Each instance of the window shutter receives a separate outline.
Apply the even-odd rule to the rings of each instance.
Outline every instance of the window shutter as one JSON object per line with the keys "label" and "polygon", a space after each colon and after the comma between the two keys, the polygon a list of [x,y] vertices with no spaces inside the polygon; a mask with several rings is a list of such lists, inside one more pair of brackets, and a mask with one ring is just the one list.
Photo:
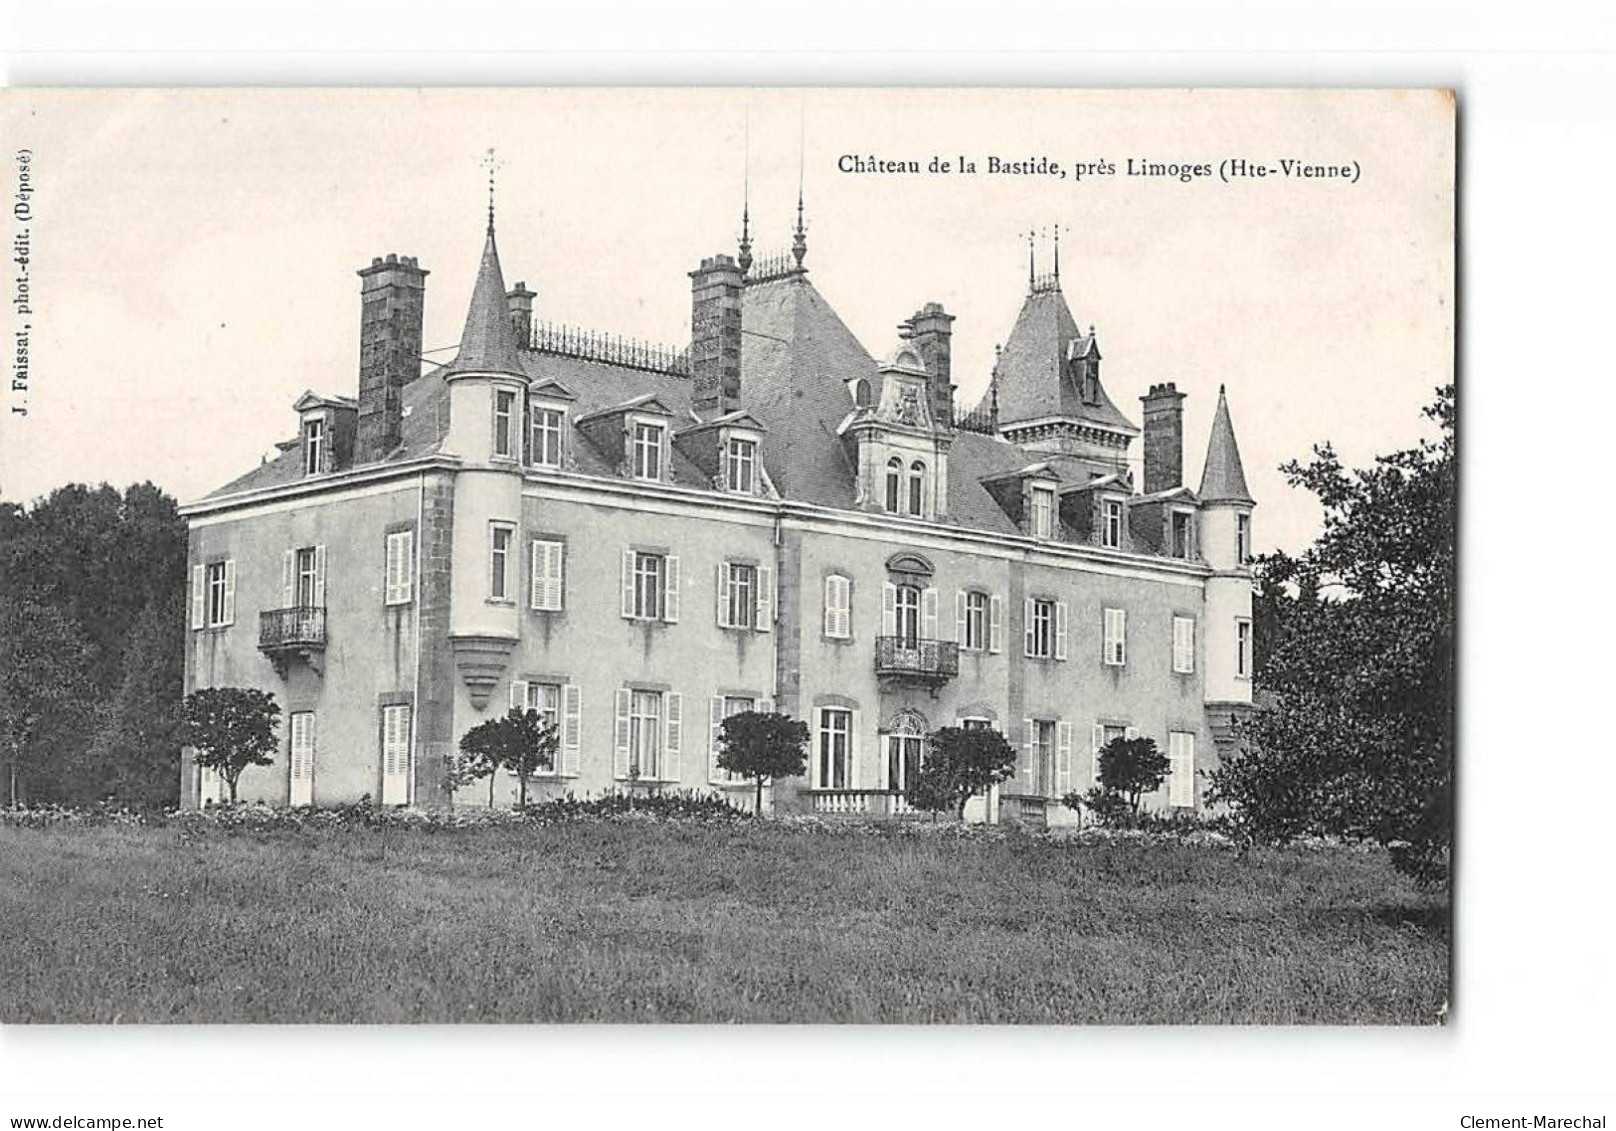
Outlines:
{"label": "window shutter", "polygon": [[619,780],[627,779],[629,775],[629,760],[630,726],[629,718],[631,695],[629,689],[619,688],[615,694],[614,763],[614,777]]}
{"label": "window shutter", "polygon": [[889,582],[883,582],[882,605],[881,635],[889,637],[896,635],[896,584]]}
{"label": "window shutter", "polygon": [[682,779],[682,694],[668,691],[664,696],[665,739],[663,768],[660,778],[676,783]]}
{"label": "window shutter", "polygon": [[1032,776],[1032,767],[1036,759],[1037,739],[1036,720],[1027,717],[1024,721],[1024,738],[1019,766],[1017,772],[1022,777],[1022,786],[1017,792],[1026,792],[1030,787]]}
{"label": "window shutter", "polygon": [[730,562],[719,562],[715,568],[716,622],[719,627],[732,627],[729,623],[729,606]]}
{"label": "window shutter", "polygon": [[401,548],[399,568],[399,599],[401,603],[410,603],[413,599],[413,586],[415,575],[415,535],[413,530],[403,532],[399,538]]}
{"label": "window shutter", "polygon": [[1034,624],[1034,601],[1031,597],[1024,600],[1024,653],[1028,658],[1036,655]]}
{"label": "window shutter", "polygon": [[635,563],[635,551],[627,549],[622,552],[621,565],[621,616],[632,619],[635,614],[634,569]]}
{"label": "window shutter", "polygon": [[565,606],[565,562],[566,544],[561,542],[552,542],[547,545],[546,575],[547,583],[548,610],[561,611]]}
{"label": "window shutter", "polygon": [[1073,740],[1073,725],[1067,721],[1059,721],[1057,725],[1057,757],[1055,790],[1057,796],[1064,796],[1071,791],[1071,771]]}
{"label": "window shutter", "polygon": [[283,553],[283,591],[282,608],[290,608],[296,603],[296,551],[288,549]]}
{"label": "window shutter", "polygon": [[562,690],[562,729],[559,754],[561,758],[560,772],[565,775],[575,775],[579,772],[578,763],[581,744],[581,687],[576,684],[564,684]]}
{"label": "window shutter", "polygon": [[680,612],[680,564],[678,555],[667,555],[664,560],[665,597],[664,602],[664,622],[669,623],[678,623]]}
{"label": "window shutter", "polygon": [[922,591],[922,618],[921,635],[923,639],[934,640],[938,638],[939,601],[937,588],[929,587]]}
{"label": "window shutter", "polygon": [[827,637],[836,638],[840,637],[837,615],[837,591],[839,578],[834,575],[827,575],[824,580],[823,634]]}
{"label": "window shutter", "polygon": [[955,640],[958,646],[963,647],[967,644],[966,607],[967,595],[965,590],[957,590],[956,595]]}
{"label": "window shutter", "polygon": [[1170,804],[1174,806],[1194,807],[1194,735],[1187,732],[1171,732],[1169,741],[1171,769]]}
{"label": "window shutter", "polygon": [[852,637],[851,596],[852,581],[848,578],[840,576],[833,576],[827,580],[834,595],[833,605],[834,611],[833,617],[834,637],[841,639],[846,639]]}
{"label": "window shutter", "polygon": [[1091,785],[1095,788],[1099,788],[1101,783],[1100,768],[1100,753],[1105,743],[1105,729],[1103,725],[1097,723],[1092,726],[1091,737]]}
{"label": "window shutter", "polygon": [[1068,627],[1068,605],[1066,601],[1056,601],[1055,606],[1055,659],[1064,661],[1067,657]]}
{"label": "window shutter", "polygon": [[726,777],[725,772],[718,765],[720,750],[721,728],[724,717],[724,697],[715,695],[710,698],[709,715],[709,780],[716,783],[722,783]]}
{"label": "window shutter", "polygon": [[326,547],[322,544],[315,547],[315,565],[314,606],[318,608],[326,606]]}
{"label": "window shutter", "polygon": [[226,559],[223,566],[224,579],[223,610],[222,624],[229,625],[234,624],[236,597],[236,569],[234,559]]}
{"label": "window shutter", "polygon": [[1194,641],[1194,620],[1175,616],[1173,620],[1173,662],[1175,672],[1185,673],[1193,671]]}
{"label": "window shutter", "polygon": [[511,709],[526,710],[529,682],[513,679],[510,684],[509,693],[509,706]]}
{"label": "window shutter", "polygon": [[548,580],[549,572],[549,560],[548,543],[534,539],[530,544],[530,607],[537,610],[548,608],[549,588]]}
{"label": "window shutter", "polygon": [[408,803],[410,730],[411,712],[407,706],[396,705],[383,707],[382,801],[385,806]]}
{"label": "window shutter", "polygon": [[1119,663],[1125,665],[1127,653],[1126,642],[1126,610],[1117,610],[1118,632],[1118,647]]}
{"label": "window shutter", "polygon": [[195,565],[192,570],[192,586],[191,629],[201,629],[206,627],[206,565]]}
{"label": "window shutter", "polygon": [[989,602],[990,619],[989,636],[989,652],[997,655],[1002,649],[1002,624],[1003,616],[1002,611],[1003,605],[1002,598],[997,595],[992,595]]}
{"label": "window shutter", "polygon": [[860,788],[860,777],[859,770],[861,754],[862,711],[855,708],[850,711],[849,736],[848,786],[851,790]]}
{"label": "window shutter", "polygon": [[755,627],[757,631],[766,632],[770,631],[772,625],[775,594],[774,587],[774,571],[772,567],[764,566],[757,570],[757,588],[755,604]]}

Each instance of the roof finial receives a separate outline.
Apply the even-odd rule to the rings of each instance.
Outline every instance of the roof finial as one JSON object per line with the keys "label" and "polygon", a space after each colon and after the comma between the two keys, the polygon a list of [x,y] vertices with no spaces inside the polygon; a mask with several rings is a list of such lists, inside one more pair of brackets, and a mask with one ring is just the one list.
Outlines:
{"label": "roof finial", "polygon": [[1054,258],[1053,271],[1053,275],[1057,285],[1057,290],[1060,277],[1060,226],[1057,222],[1054,226],[1054,243],[1053,254]]}
{"label": "roof finial", "polygon": [[804,186],[805,150],[805,110],[800,113],[799,134],[799,190],[797,206],[797,219],[792,246],[792,252],[797,268],[801,271],[806,253],[806,241],[804,217]]}
{"label": "roof finial", "polygon": [[1035,262],[1035,231],[1029,230],[1027,237],[1029,253],[1029,293],[1035,288],[1036,279]]}
{"label": "roof finial", "polygon": [[738,264],[743,276],[747,274],[753,261],[752,248],[749,232],[749,106],[745,120],[743,147],[743,227],[739,244]]}
{"label": "roof finial", "polygon": [[488,218],[487,231],[490,236],[494,233],[495,214],[495,181],[496,171],[503,163],[497,160],[495,148],[491,147],[487,149],[483,164],[488,170]]}

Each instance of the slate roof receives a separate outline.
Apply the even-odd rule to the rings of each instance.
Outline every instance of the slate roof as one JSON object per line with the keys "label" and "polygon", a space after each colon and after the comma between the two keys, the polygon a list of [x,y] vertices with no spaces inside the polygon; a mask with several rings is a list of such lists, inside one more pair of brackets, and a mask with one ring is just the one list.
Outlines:
{"label": "slate roof", "polygon": [[1067,378],[1067,360],[1099,350],[1093,336],[1082,334],[1062,293],[1056,289],[1040,289],[1027,295],[999,358],[998,403],[1001,424],[1054,416],[1072,417],[1136,435],[1140,430],[1122,414],[1106,393],[1102,378],[1097,404],[1085,403],[1073,382]]}
{"label": "slate roof", "polygon": [[1220,386],[1219,398],[1211,431],[1201,484],[1197,494],[1202,503],[1223,502],[1238,502],[1254,505],[1245,478],[1224,388]]}

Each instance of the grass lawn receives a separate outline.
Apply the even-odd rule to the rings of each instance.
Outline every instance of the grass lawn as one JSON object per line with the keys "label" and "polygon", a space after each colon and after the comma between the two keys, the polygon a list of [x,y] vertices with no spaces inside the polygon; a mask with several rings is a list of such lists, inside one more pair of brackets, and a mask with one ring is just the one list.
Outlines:
{"label": "grass lawn", "polygon": [[1382,855],[1333,850],[1259,851],[1244,859],[1230,849],[1162,844],[1080,844],[1017,834],[998,839],[821,832],[784,826],[633,821],[451,831],[336,829],[265,832],[106,827],[0,828],[0,1021],[123,1022],[761,1021],[788,1022],[1433,1023],[1448,993],[1447,905],[1399,878]]}

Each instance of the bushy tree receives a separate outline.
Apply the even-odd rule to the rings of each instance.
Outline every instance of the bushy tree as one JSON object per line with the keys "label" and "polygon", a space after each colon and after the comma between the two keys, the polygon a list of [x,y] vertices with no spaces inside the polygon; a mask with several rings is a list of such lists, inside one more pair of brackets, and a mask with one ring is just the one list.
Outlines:
{"label": "bushy tree", "polygon": [[504,717],[486,720],[466,733],[459,742],[459,749],[466,759],[466,766],[475,777],[490,776],[502,769],[516,774],[519,784],[518,805],[525,808],[527,802],[528,782],[535,773],[553,768],[558,747],[558,731],[554,723],[546,723],[538,711],[512,707]]}
{"label": "bushy tree", "polygon": [[717,764],[720,768],[753,780],[755,787],[755,815],[761,815],[764,784],[779,778],[798,776],[806,771],[806,749],[809,739],[808,727],[801,721],[779,713],[748,711],[728,716],[720,726]]}
{"label": "bushy tree", "polygon": [[195,763],[200,767],[216,770],[228,786],[231,804],[236,803],[239,776],[250,765],[266,766],[274,764],[272,755],[277,746],[276,731],[280,709],[272,694],[251,688],[219,687],[199,689],[186,696],[182,712],[181,734],[184,742],[193,748]]}
{"label": "bushy tree", "polygon": [[79,737],[86,714],[84,672],[88,651],[72,621],[58,610],[10,592],[0,592],[0,745],[0,754],[6,761],[6,793],[8,805],[41,800],[68,801],[61,787],[69,773],[65,763]]}
{"label": "bushy tree", "polygon": [[1100,788],[1123,797],[1132,813],[1137,816],[1142,795],[1158,789],[1170,770],[1170,761],[1159,750],[1151,737],[1141,736],[1133,738],[1122,737],[1111,740],[1099,752]]}
{"label": "bushy tree", "polygon": [[963,821],[965,807],[971,797],[985,792],[1013,776],[1017,753],[1000,732],[989,728],[944,727],[930,734],[929,746],[920,768],[906,789],[906,799],[917,808],[935,812],[952,809],[958,819]]}
{"label": "bushy tree", "polygon": [[1312,461],[1283,467],[1292,485],[1312,492],[1324,508],[1323,532],[1314,544],[1297,557],[1278,553],[1257,561],[1258,603],[1275,634],[1260,639],[1259,707],[1239,729],[1243,750],[1212,773],[1209,800],[1229,805],[1237,827],[1254,840],[1280,843],[1300,835],[1329,834],[1387,844],[1398,867],[1427,882],[1445,880],[1451,836],[1454,686],[1455,540],[1454,389],[1441,387],[1426,414],[1438,427],[1438,438],[1375,460],[1369,468],[1347,469],[1328,443],[1315,448]]}

